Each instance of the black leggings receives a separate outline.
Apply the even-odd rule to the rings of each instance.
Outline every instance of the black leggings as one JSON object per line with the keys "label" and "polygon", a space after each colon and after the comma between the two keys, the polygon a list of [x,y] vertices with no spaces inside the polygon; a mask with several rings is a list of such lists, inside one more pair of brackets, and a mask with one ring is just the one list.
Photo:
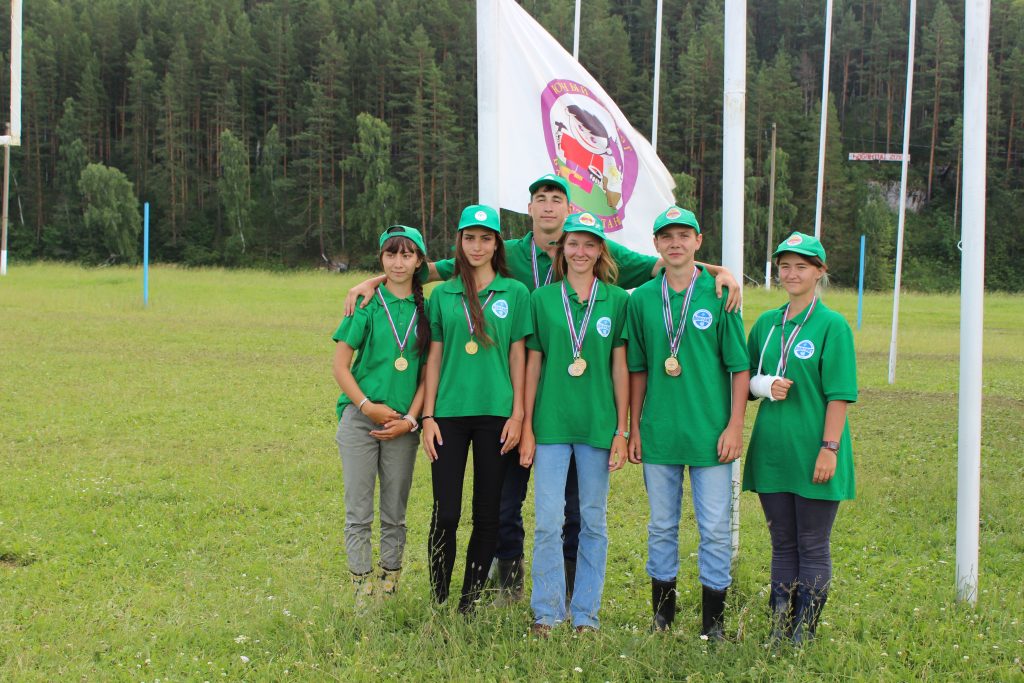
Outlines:
{"label": "black leggings", "polygon": [[501,495],[505,474],[511,455],[501,455],[500,437],[507,418],[495,416],[476,416],[452,418],[436,418],[443,442],[436,447],[438,459],[431,464],[432,485],[434,501],[428,543],[431,586],[435,598],[440,604],[448,598],[457,547],[457,532],[461,515],[464,478],[471,443],[473,459],[472,530],[468,546],[460,609],[470,609],[482,589],[495,551]]}
{"label": "black leggings", "polygon": [[830,535],[840,502],[805,498],[793,493],[758,494],[768,525],[772,545],[771,580],[773,584],[792,584],[796,582],[815,590],[827,590],[832,574],[830,547]]}

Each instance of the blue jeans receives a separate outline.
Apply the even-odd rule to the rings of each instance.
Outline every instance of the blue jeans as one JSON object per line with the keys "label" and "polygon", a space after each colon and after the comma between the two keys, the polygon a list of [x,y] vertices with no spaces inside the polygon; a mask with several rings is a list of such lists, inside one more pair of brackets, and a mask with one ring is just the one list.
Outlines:
{"label": "blue jeans", "polygon": [[598,615],[604,583],[608,543],[606,514],[609,486],[608,449],[600,449],[584,444],[538,444],[534,463],[535,475],[535,536],[532,566],[532,584],[531,605],[536,623],[553,626],[567,618],[565,600],[566,590],[562,541],[565,501],[565,489],[570,459],[574,452],[578,479],[581,521],[575,585],[569,611],[576,626],[599,627]]}
{"label": "blue jeans", "polygon": [[[518,465],[518,451],[514,451],[506,456],[512,459],[506,474],[501,497],[496,554],[498,560],[515,560],[524,556],[524,544],[525,532],[522,515],[522,506],[527,494],[531,470]],[[578,487],[574,458],[570,463],[566,485],[565,523],[562,530],[564,559],[568,562],[575,562],[577,557],[578,540],[580,525]]]}
{"label": "blue jeans", "polygon": [[[702,585],[720,592],[731,585],[731,505],[732,497],[731,464],[701,467],[689,466],[694,510],[699,533],[698,562],[699,579]],[[649,499],[650,513],[647,572],[652,578],[661,581],[670,581],[677,577],[679,565],[679,523],[685,465],[643,464],[645,484]]]}

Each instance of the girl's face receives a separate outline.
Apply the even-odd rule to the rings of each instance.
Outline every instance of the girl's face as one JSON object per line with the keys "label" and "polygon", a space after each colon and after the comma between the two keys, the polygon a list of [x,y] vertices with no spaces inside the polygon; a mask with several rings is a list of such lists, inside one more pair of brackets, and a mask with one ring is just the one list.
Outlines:
{"label": "girl's face", "polygon": [[669,266],[683,265],[692,261],[702,242],[702,237],[692,228],[676,225],[670,225],[657,232],[654,239],[654,245],[659,254]]}
{"label": "girl's face", "polygon": [[462,230],[460,240],[461,247],[470,265],[476,268],[491,262],[496,249],[498,236],[496,232],[487,228],[477,227],[470,227]]}
{"label": "girl's face", "polygon": [[791,298],[803,296],[813,292],[818,282],[824,275],[826,269],[814,265],[802,256],[791,252],[785,252],[778,258],[778,268],[780,284],[787,292]]}
{"label": "girl's face", "polygon": [[563,249],[569,272],[579,275],[588,275],[594,272],[602,251],[602,241],[597,237],[587,232],[573,232],[567,234]]}
{"label": "girl's face", "polygon": [[381,252],[381,264],[388,281],[397,284],[404,284],[411,281],[417,270],[424,260],[414,251],[408,250],[400,250],[395,252],[385,251]]}

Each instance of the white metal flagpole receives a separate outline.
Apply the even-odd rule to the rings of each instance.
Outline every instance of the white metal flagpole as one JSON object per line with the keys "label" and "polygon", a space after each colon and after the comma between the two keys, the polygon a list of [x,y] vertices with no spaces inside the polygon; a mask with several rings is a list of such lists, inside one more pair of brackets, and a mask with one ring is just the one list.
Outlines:
{"label": "white metal flagpole", "polygon": [[814,231],[815,237],[820,238],[821,232],[826,143],[830,65],[831,38],[832,32],[832,14],[833,0],[826,0],[825,39],[823,65],[821,109],[819,139],[819,152],[816,199]]}
{"label": "white metal flagpole", "polygon": [[960,348],[958,443],[958,483],[956,539],[956,575],[957,599],[974,605],[977,601],[979,565],[981,406],[982,401],[984,270],[986,199],[986,151],[988,83],[987,79],[990,6],[989,0],[967,0],[965,19],[965,54],[963,186]]}
{"label": "white metal flagpole", "polygon": [[581,0],[576,0],[575,4],[574,27],[573,58],[578,61],[579,57],[580,31]]}
{"label": "white metal flagpole", "polygon": [[894,286],[894,298],[888,372],[888,381],[890,385],[895,383],[895,376],[900,296],[905,222],[907,183],[909,160],[909,144],[915,48],[916,22],[916,0],[910,0],[910,11],[907,68],[906,84],[901,176],[895,277]]}
{"label": "white metal flagpole", "polygon": [[[746,37],[746,0],[726,0],[724,19],[725,50],[724,59],[723,139],[723,211],[722,215],[723,239],[722,264],[731,271],[742,288],[743,281],[745,137]],[[735,558],[739,550],[739,511],[740,465],[738,460],[732,463],[732,551]]]}
{"label": "white metal flagpole", "polygon": [[499,0],[477,0],[478,136],[478,174],[479,202],[497,208],[499,204],[498,173],[500,168],[499,149],[498,101],[499,93],[497,51],[492,47],[499,42]]}
{"label": "white metal flagpole", "polygon": [[658,0],[656,14],[655,54],[654,69],[653,98],[652,133],[651,140],[652,148],[657,151],[658,123],[660,92],[660,79],[661,47],[663,12],[663,0]]}

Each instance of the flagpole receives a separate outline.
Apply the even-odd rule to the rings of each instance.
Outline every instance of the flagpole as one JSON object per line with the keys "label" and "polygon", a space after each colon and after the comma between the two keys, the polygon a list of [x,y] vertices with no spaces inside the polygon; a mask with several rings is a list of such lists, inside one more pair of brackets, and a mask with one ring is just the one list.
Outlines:
{"label": "flagpole", "polygon": [[769,201],[766,255],[765,270],[765,290],[770,290],[771,284],[771,258],[773,251],[773,231],[775,196],[776,160],[776,138],[777,126],[774,121],[772,124],[771,143]]}
{"label": "flagpole", "polygon": [[967,0],[965,19],[965,69],[963,136],[963,182],[960,356],[958,439],[958,475],[956,549],[956,575],[957,599],[975,605],[978,595],[981,456],[980,452],[983,357],[982,353],[983,329],[985,224],[986,210],[986,150],[988,83],[987,79],[990,5],[989,0]]}
{"label": "flagpole", "polygon": [[[745,137],[746,39],[746,0],[726,0],[724,19],[725,50],[724,61],[723,134],[722,262],[734,275],[741,289],[743,280]],[[734,559],[739,551],[739,512],[740,468],[738,459],[732,463],[732,552]]]}
{"label": "flagpole", "polygon": [[656,14],[655,56],[654,67],[653,104],[652,129],[651,144],[655,151],[657,150],[658,133],[658,123],[660,92],[660,78],[661,48],[663,13],[663,0],[658,0]]}
{"label": "flagpole", "polygon": [[891,385],[895,383],[898,327],[906,206],[907,181],[909,161],[909,143],[916,29],[916,0],[910,0],[910,12],[907,67],[904,122],[899,209],[895,276],[894,281],[894,298],[889,355],[888,382]]}
{"label": "flagpole", "polygon": [[574,27],[573,58],[578,61],[579,57],[580,31],[581,0],[576,0],[575,4]]}
{"label": "flagpole", "polygon": [[829,82],[833,0],[827,0],[826,5],[825,33],[820,124],[819,137],[819,152],[814,229],[816,237],[820,239],[822,218],[823,188],[825,165]]}
{"label": "flagpole", "polygon": [[493,49],[500,39],[498,25],[498,0],[477,0],[477,78],[478,100],[478,186],[479,203],[498,208],[499,202],[499,192],[498,181],[500,176],[498,99],[499,89],[497,50]]}

